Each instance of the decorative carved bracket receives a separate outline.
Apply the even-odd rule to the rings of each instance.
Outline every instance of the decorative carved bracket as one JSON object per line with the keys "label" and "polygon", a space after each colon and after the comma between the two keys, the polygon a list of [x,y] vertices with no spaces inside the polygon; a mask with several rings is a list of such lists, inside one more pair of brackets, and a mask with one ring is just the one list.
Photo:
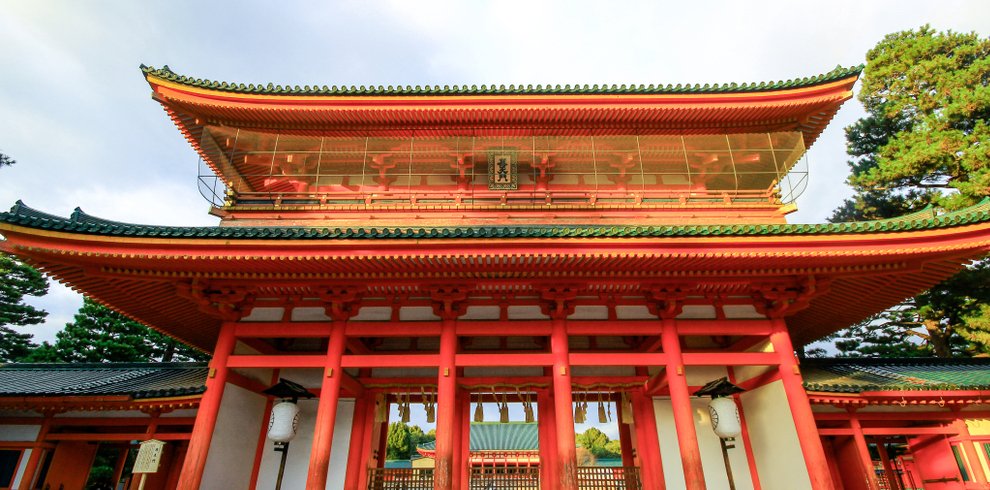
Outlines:
{"label": "decorative carved bracket", "polygon": [[689,291],[695,290],[696,286],[684,284],[662,284],[658,285],[644,285],[643,289],[646,297],[651,300],[647,305],[650,312],[662,319],[672,319],[678,316],[682,312],[684,303]]}
{"label": "decorative carved bracket", "polygon": [[247,287],[224,286],[218,287],[213,287],[205,281],[194,280],[190,283],[180,283],[176,284],[177,295],[191,300],[197,304],[200,311],[227,321],[236,321],[249,315],[254,306],[254,296]]}
{"label": "decorative carved bracket", "polygon": [[754,305],[758,312],[770,318],[782,318],[796,313],[808,307],[814,297],[827,293],[831,279],[810,275],[801,278],[795,283],[772,283],[754,284],[752,296],[754,300]]}
{"label": "decorative carved bracket", "polygon": [[570,315],[574,312],[575,308],[574,300],[577,296],[578,291],[586,288],[582,285],[571,284],[567,285],[561,285],[535,288],[539,293],[542,300],[541,305],[541,311],[547,315],[554,319],[563,319]]}
{"label": "decorative carved bracket", "polygon": [[428,291],[432,300],[432,306],[435,314],[445,320],[452,320],[457,318],[465,313],[468,305],[466,301],[471,289],[469,285],[439,285],[424,287],[423,289]]}
{"label": "decorative carved bracket", "polygon": [[366,289],[362,286],[326,286],[317,288],[319,299],[325,303],[325,314],[335,321],[339,321],[346,320],[356,315],[360,308],[360,301],[363,294]]}

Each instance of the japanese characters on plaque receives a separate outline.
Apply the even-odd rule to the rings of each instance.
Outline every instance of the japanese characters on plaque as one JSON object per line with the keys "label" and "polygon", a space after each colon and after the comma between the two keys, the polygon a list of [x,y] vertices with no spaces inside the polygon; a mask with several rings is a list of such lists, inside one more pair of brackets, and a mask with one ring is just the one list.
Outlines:
{"label": "japanese characters on plaque", "polygon": [[165,444],[165,442],[153,439],[141,442],[140,446],[133,468],[132,473],[156,473],[160,465]]}
{"label": "japanese characters on plaque", "polygon": [[516,190],[518,186],[517,157],[515,150],[505,149],[493,149],[488,151],[488,186],[489,190]]}

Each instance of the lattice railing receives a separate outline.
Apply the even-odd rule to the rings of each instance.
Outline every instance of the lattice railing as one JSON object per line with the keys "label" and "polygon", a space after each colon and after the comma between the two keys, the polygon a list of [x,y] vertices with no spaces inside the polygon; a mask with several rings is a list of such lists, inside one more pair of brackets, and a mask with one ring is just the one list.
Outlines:
{"label": "lattice railing", "polygon": [[470,490],[540,490],[539,467],[521,467],[504,466],[502,467],[472,467],[470,475]]}
{"label": "lattice railing", "polygon": [[433,468],[370,468],[368,471],[368,490],[432,490],[434,485],[434,472]]}
{"label": "lattice railing", "polygon": [[579,467],[577,470],[578,488],[582,490],[641,490],[641,485],[638,467]]}

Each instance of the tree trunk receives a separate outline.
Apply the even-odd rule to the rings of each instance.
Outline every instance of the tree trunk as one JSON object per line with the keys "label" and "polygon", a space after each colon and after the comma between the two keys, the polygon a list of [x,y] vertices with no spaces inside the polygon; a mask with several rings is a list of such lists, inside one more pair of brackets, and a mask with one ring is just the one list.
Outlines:
{"label": "tree trunk", "polygon": [[949,347],[948,334],[941,327],[939,320],[931,320],[925,319],[923,323],[929,335],[929,343],[936,357],[943,358],[951,357],[951,351]]}

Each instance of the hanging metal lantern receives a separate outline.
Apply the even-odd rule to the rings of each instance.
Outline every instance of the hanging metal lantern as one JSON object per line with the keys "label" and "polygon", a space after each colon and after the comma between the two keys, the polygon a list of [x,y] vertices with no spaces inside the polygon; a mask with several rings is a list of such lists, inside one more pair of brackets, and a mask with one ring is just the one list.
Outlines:
{"label": "hanging metal lantern", "polygon": [[290,441],[295,437],[298,426],[299,418],[299,408],[297,404],[291,401],[286,400],[278,403],[272,408],[267,437],[271,440],[277,443],[285,443]]}
{"label": "hanging metal lantern", "polygon": [[714,433],[722,439],[733,439],[741,434],[741,425],[738,407],[732,398],[728,397],[721,397],[712,399],[708,406]]}

